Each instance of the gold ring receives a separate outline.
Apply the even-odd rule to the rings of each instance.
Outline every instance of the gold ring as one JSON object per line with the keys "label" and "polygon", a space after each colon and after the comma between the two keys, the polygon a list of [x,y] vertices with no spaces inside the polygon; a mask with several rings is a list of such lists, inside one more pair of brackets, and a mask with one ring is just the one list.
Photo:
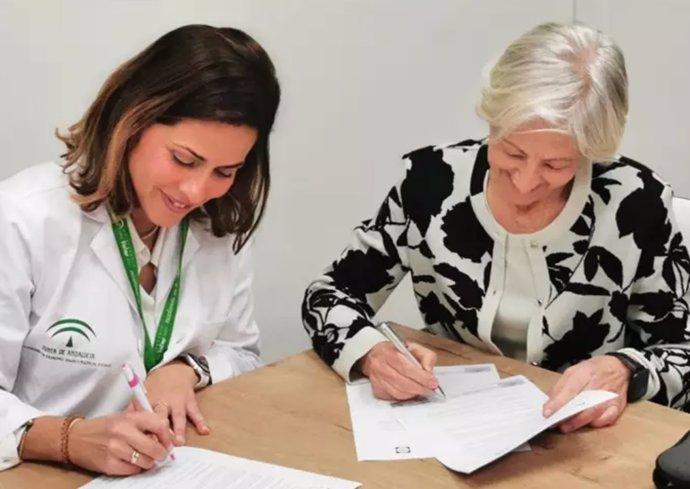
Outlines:
{"label": "gold ring", "polygon": [[137,450],[133,450],[133,451],[130,457],[130,462],[132,465],[136,465],[140,456],[140,454]]}

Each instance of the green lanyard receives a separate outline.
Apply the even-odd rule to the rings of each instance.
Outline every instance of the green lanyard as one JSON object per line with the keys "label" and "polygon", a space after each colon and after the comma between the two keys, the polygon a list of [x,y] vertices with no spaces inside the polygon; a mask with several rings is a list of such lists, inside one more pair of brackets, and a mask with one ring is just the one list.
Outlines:
{"label": "green lanyard", "polygon": [[178,305],[181,277],[182,259],[189,226],[187,219],[183,219],[180,224],[180,230],[181,242],[176,276],[170,292],[166,300],[154,342],[152,346],[147,329],[143,313],[140,288],[139,271],[130,232],[126,219],[114,220],[111,215],[112,228],[131,288],[135,298],[139,315],[141,319],[145,338],[145,344],[144,361],[147,372],[162,360],[170,342]]}

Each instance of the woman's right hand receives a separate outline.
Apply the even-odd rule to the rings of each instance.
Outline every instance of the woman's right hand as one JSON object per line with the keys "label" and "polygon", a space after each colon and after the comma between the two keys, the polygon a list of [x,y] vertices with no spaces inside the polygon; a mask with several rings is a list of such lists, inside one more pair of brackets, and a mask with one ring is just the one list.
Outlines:
{"label": "woman's right hand", "polygon": [[[169,420],[156,413],[131,411],[103,417],[79,421],[74,424],[69,435],[69,450],[71,462],[76,465],[92,471],[109,475],[131,475],[152,468],[156,462],[165,460],[173,446]],[[135,449],[139,454],[135,464],[130,463]]]}
{"label": "woman's right hand", "polygon": [[431,350],[419,344],[411,342],[407,344],[410,351],[421,364],[422,368],[416,366],[395,348],[391,342],[387,341],[375,345],[360,361],[360,371],[370,379],[374,395],[378,398],[386,400],[405,400],[417,397],[430,395],[438,386],[438,382],[432,372],[437,360],[436,354]]}

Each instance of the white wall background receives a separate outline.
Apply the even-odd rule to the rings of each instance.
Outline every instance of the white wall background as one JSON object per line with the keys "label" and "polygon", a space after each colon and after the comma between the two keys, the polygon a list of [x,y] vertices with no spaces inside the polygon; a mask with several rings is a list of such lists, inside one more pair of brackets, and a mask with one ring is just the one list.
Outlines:
{"label": "white wall background", "polygon": [[621,152],[650,166],[673,185],[676,195],[690,198],[690,2],[682,0],[575,0],[575,15],[578,20],[602,30],[615,38],[625,54],[630,86],[630,107],[629,120]]}
{"label": "white wall background", "polygon": [[[690,172],[683,170],[688,157],[688,97],[681,87],[688,84],[688,32],[680,33],[690,19],[690,8],[680,1],[645,2],[632,7],[626,0],[481,0],[195,0],[101,0],[1,0],[0,5],[0,178],[40,161],[56,160],[62,149],[52,136],[53,130],[77,120],[113,68],[167,30],[186,23],[199,22],[243,28],[263,44],[276,63],[284,94],[272,143],[273,186],[266,218],[258,235],[256,253],[256,312],[263,334],[264,357],[270,361],[310,347],[300,321],[301,297],[308,282],[343,249],[353,225],[372,214],[401,171],[400,155],[422,145],[485,135],[486,129],[474,114],[483,70],[512,39],[539,22],[550,20],[569,21],[576,16],[619,36],[630,62],[633,91],[631,130],[625,146],[630,155],[659,168],[690,194]],[[394,294],[381,314],[414,325],[422,324],[407,285]],[[669,49],[686,57],[680,68],[662,47],[670,43]],[[643,35],[639,32],[653,10],[656,20]],[[672,36],[685,36],[684,44]]]}

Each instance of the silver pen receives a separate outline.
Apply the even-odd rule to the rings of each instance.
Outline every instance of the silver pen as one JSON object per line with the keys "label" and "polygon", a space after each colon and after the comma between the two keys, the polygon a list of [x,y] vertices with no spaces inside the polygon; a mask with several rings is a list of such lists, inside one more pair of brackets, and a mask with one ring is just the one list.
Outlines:
{"label": "silver pen", "polygon": [[[423,368],[419,362],[409,350],[405,344],[404,340],[390,327],[388,323],[382,322],[376,327],[387,339],[393,343],[397,350],[401,353],[416,366],[423,369]],[[439,397],[445,400],[446,396],[439,383],[437,388],[433,392]]]}

